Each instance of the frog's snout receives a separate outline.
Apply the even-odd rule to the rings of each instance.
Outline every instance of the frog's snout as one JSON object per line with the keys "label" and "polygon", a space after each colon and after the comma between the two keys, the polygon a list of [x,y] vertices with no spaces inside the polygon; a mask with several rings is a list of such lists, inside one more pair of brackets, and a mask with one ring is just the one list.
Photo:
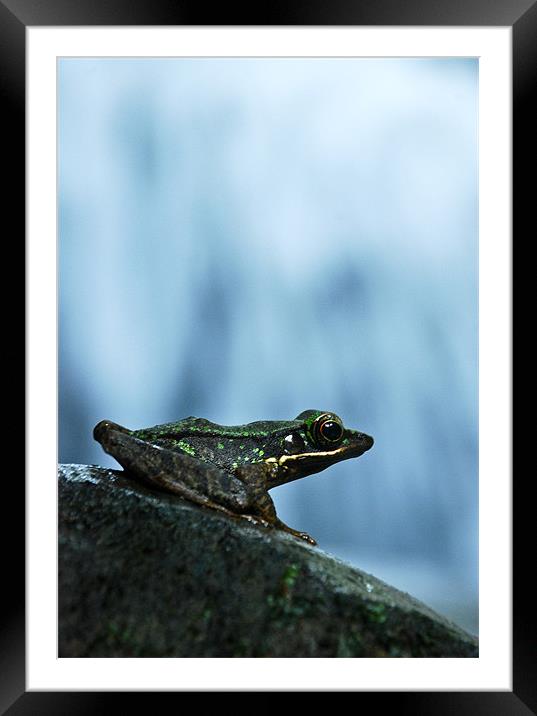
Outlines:
{"label": "frog's snout", "polygon": [[374,444],[374,439],[373,437],[363,433],[360,433],[359,438],[362,444],[363,448],[363,452],[364,452],[370,449]]}

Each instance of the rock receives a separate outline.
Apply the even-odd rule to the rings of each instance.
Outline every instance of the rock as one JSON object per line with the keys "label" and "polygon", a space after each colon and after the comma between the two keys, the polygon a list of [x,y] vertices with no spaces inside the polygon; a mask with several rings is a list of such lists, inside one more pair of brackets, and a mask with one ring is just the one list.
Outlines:
{"label": "rock", "polygon": [[59,657],[478,657],[478,640],[409,595],[285,533],[264,529],[185,502],[174,495],[154,491],[128,478],[124,473],[94,466],[59,465]]}

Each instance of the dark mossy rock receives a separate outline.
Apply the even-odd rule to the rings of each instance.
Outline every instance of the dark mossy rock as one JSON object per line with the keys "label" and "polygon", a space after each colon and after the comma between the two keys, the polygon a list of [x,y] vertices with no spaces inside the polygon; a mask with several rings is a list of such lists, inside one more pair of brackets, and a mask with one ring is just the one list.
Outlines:
{"label": "dark mossy rock", "polygon": [[93,466],[63,465],[59,467],[59,657],[478,657],[478,640],[415,599],[285,533],[265,529],[192,505],[172,495],[153,491],[127,478],[123,473]]}

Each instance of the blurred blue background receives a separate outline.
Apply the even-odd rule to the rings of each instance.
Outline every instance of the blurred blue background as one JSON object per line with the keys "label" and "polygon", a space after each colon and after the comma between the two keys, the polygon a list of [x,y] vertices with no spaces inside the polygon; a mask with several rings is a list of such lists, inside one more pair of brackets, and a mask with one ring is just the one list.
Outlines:
{"label": "blurred blue background", "polygon": [[317,537],[321,548],[416,596],[476,634],[478,629],[477,261],[478,257],[477,129],[478,63],[473,59],[61,59],[59,61],[59,407],[59,461],[118,466],[92,439],[92,426],[104,417],[135,429],[195,414],[223,424],[293,418],[307,407],[338,412],[346,424],[375,436],[375,447],[365,455],[271,492],[282,520]]}

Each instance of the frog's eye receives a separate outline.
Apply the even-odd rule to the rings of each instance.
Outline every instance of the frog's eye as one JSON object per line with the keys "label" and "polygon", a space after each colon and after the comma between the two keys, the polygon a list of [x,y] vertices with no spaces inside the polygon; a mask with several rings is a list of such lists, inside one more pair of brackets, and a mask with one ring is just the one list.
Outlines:
{"label": "frog's eye", "polygon": [[284,449],[287,454],[296,454],[301,453],[305,451],[305,443],[302,437],[297,433],[291,433],[284,438],[283,443]]}
{"label": "frog's eye", "polygon": [[331,415],[321,415],[315,422],[313,432],[316,442],[322,445],[333,445],[337,443],[342,439],[344,431],[341,422]]}

